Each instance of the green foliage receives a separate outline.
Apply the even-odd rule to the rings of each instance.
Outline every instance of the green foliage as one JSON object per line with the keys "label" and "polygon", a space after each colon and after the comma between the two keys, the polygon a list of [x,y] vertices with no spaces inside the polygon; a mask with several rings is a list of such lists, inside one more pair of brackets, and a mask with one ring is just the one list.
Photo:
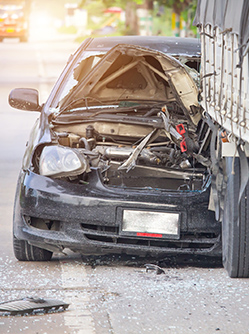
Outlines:
{"label": "green foliage", "polygon": [[[192,21],[197,4],[197,0],[158,0],[153,2],[153,9],[152,13],[153,19],[153,35],[167,35],[169,36],[173,34],[171,25],[172,11],[179,13],[184,20],[184,21],[189,22],[189,17]],[[125,10],[130,3],[130,8],[136,9],[136,5],[144,4],[146,1],[149,5],[150,0],[94,0],[96,1],[88,0],[81,0],[80,6],[88,11],[88,28],[95,34],[96,31],[105,26],[106,22],[108,22],[108,14],[103,14],[106,8],[111,7],[119,7]],[[121,23],[116,22],[116,32],[111,34],[120,35],[131,35],[135,33],[135,31],[129,23],[119,22]],[[193,30],[194,35],[196,32],[196,28],[190,27],[188,24],[188,29]],[[164,7],[164,11],[161,11],[160,7]],[[94,19],[98,16],[98,20]]]}
{"label": "green foliage", "polygon": [[63,26],[59,28],[56,30],[60,33],[65,34],[76,34],[77,32],[77,28],[75,26],[71,26],[67,27],[65,26]]}
{"label": "green foliage", "polygon": [[130,1],[122,0],[102,0],[103,4],[107,7],[105,8],[116,6],[121,8],[124,9],[126,8],[127,2],[132,2],[136,4],[141,5],[144,3],[144,0],[128,0]]}
{"label": "green foliage", "polygon": [[[119,31],[106,35],[102,36],[104,35],[94,34],[95,33],[91,34],[91,36],[92,38],[108,36],[108,37],[113,36],[120,36],[124,35],[120,32]],[[75,42],[82,43],[85,39],[89,38],[89,35],[85,35],[87,36],[80,36],[75,39]]]}
{"label": "green foliage", "polygon": [[161,5],[171,8],[173,8],[174,11],[179,14],[184,11],[194,6],[196,6],[197,2],[197,0],[158,0],[158,3]]}
{"label": "green foliage", "polygon": [[172,36],[173,34],[171,25],[172,9],[170,8],[165,7],[163,11],[162,11],[160,7],[162,7],[157,3],[155,3],[152,15],[153,15],[153,35]]}
{"label": "green foliage", "polygon": [[102,0],[97,0],[93,1],[87,1],[84,6],[83,9],[87,10],[89,16],[94,15],[99,16],[103,15],[103,13],[106,8]]}

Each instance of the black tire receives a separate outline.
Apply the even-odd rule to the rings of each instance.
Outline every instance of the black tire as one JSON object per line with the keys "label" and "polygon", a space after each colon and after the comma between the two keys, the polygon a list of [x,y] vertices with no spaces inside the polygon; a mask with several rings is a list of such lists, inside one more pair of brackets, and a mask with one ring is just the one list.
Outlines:
{"label": "black tire", "polygon": [[239,204],[240,178],[240,167],[239,158],[234,158],[230,157],[226,159],[226,163],[227,185],[224,206],[224,214],[222,224],[222,250],[223,264],[230,277],[235,278],[245,278],[249,277],[249,184],[247,184]]}
{"label": "black tire", "polygon": [[35,246],[30,245],[27,241],[23,240],[18,240],[14,235],[13,238],[13,245],[15,257],[20,261],[50,261],[52,257],[53,252],[43,249],[39,248]]}

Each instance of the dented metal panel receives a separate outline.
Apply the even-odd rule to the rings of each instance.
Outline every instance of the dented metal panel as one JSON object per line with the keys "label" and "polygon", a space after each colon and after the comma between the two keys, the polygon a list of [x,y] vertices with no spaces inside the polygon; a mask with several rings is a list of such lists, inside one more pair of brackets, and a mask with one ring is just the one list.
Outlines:
{"label": "dented metal panel", "polygon": [[[166,253],[220,254],[220,223],[215,221],[214,213],[208,210],[211,178],[210,165],[210,149],[211,131],[207,122],[202,117],[202,110],[198,100],[198,89],[195,83],[199,81],[199,41],[191,39],[153,37],[147,38],[125,36],[121,38],[99,38],[82,45],[65,69],[41,112],[41,121],[32,134],[25,158],[25,168],[21,171],[17,188],[13,233],[14,231],[15,256],[20,260],[44,260],[54,252],[62,252],[65,247],[84,254],[100,254],[118,252],[158,255]],[[166,224],[163,229],[157,226],[157,217]],[[42,252],[42,256],[34,252],[37,246]],[[143,216],[153,217],[145,224]],[[31,258],[26,249],[36,254]]]}
{"label": "dented metal panel", "polygon": [[248,53],[243,59],[240,66],[239,45],[239,35],[228,33],[223,36],[219,28],[214,28],[208,25],[204,29],[202,26],[202,34],[203,48],[202,61],[203,65],[202,70],[203,90],[202,94],[203,98],[202,103],[205,110],[210,114],[213,119],[230,132],[236,136],[244,140],[249,141],[249,121],[248,78]]}
{"label": "dented metal panel", "polygon": [[[238,1],[215,1],[211,2],[199,1],[197,14],[194,22],[199,26],[200,30],[202,49],[202,65],[201,69],[202,85],[202,104],[204,108],[215,121],[235,136],[249,142],[249,121],[248,60],[248,36],[248,13],[249,11],[248,2],[240,0]],[[219,7],[219,13],[224,13],[223,20],[220,20],[220,17],[215,10]],[[209,20],[211,16],[214,20]]]}

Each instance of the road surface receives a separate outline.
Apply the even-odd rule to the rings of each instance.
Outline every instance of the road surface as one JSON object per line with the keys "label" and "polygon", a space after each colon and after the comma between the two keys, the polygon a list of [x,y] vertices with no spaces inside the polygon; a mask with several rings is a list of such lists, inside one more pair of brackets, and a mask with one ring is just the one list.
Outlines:
{"label": "road surface", "polygon": [[200,260],[189,258],[169,262],[167,259],[160,262],[166,274],[157,275],[152,271],[146,271],[144,264],[158,262],[154,259],[139,259],[134,256],[111,256],[86,258],[68,252],[67,256],[54,256],[51,262],[39,263],[16,262],[12,248],[12,211],[15,187],[23,153],[30,129],[39,114],[15,110],[9,107],[7,101],[10,90],[16,87],[26,87],[37,88],[40,92],[41,102],[45,101],[52,86],[70,54],[78,46],[71,40],[60,39],[47,41],[33,41],[23,44],[8,39],[0,44],[0,167],[0,205],[1,209],[0,224],[0,302],[27,297],[35,297],[62,300],[70,304],[68,310],[60,313],[20,317],[0,317],[0,333],[55,334],[110,334],[169,333],[175,334],[196,333],[207,334],[211,333],[238,334],[249,334],[249,281],[245,279],[230,279],[218,261]]}

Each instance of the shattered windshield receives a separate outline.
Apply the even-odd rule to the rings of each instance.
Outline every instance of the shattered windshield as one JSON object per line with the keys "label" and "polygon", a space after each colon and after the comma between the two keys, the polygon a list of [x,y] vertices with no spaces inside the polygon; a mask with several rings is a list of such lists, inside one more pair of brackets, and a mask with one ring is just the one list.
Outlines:
{"label": "shattered windshield", "polygon": [[67,79],[64,85],[60,98],[60,106],[63,106],[65,103],[70,97],[70,96],[74,89],[77,85],[82,79],[84,77],[89,73],[94,66],[98,63],[105,53],[105,52],[100,53],[102,52],[96,51],[97,52],[91,51],[85,51],[80,58],[76,66],[71,74]]}

